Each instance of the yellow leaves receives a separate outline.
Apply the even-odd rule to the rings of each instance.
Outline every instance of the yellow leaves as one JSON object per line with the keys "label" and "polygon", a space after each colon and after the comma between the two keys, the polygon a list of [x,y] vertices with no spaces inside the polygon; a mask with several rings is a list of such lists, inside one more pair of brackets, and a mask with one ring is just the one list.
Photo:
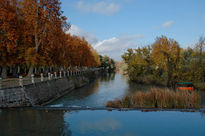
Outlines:
{"label": "yellow leaves", "polygon": [[[67,66],[100,66],[100,59],[97,52],[93,49],[91,45],[83,38],[76,36],[67,35],[65,32],[65,27],[69,28],[69,24],[66,23],[66,17],[62,16],[62,12],[60,6],[59,0],[21,0],[23,1],[14,0],[10,1],[6,0],[0,0],[0,29],[5,31],[1,31],[0,40],[0,61],[4,60],[4,63],[8,61],[14,64],[25,64],[29,65],[31,64],[40,66],[44,65]],[[12,2],[16,2],[16,4],[11,4]],[[2,6],[3,2],[5,4]]]}
{"label": "yellow leaves", "polygon": [[179,60],[177,59],[180,59],[180,49],[178,43],[172,39],[168,39],[167,37],[163,36],[159,38],[157,38],[156,42],[152,45],[153,51],[152,49],[152,54],[153,62],[158,66],[161,68],[165,69],[166,71],[168,68],[168,63],[173,62],[173,64],[177,64]]}
{"label": "yellow leaves", "polygon": [[33,64],[34,65],[38,64],[40,56],[39,55],[38,53],[37,55],[35,48],[31,47],[27,49],[25,53],[25,58],[27,65]]}

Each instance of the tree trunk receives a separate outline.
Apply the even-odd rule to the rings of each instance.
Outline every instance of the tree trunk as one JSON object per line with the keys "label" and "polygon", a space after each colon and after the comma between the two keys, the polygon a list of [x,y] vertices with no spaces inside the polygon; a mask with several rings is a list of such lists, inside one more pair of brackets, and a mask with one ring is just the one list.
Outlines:
{"label": "tree trunk", "polygon": [[13,68],[12,76],[17,77],[17,69],[15,65]]}
{"label": "tree trunk", "polygon": [[7,66],[6,65],[2,65],[2,70],[1,77],[3,78],[7,78]]}
{"label": "tree trunk", "polygon": [[49,68],[49,72],[52,72],[52,67],[50,66]]}
{"label": "tree trunk", "polygon": [[13,74],[13,66],[10,66],[9,69],[9,74]]}
{"label": "tree trunk", "polygon": [[34,69],[35,72],[33,73],[38,74],[38,71],[36,66]]}
{"label": "tree trunk", "polygon": [[20,74],[20,66],[18,64],[17,73],[18,74]]}
{"label": "tree trunk", "polygon": [[28,71],[27,77],[31,77],[32,73],[33,75],[33,71],[34,69],[32,63],[29,69],[29,73]]}

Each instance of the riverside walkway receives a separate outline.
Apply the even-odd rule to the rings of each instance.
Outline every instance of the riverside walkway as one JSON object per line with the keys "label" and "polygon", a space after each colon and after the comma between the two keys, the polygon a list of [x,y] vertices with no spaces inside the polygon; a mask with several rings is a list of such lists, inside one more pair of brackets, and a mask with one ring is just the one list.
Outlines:
{"label": "riverside walkway", "polygon": [[11,78],[1,79],[0,77],[0,89],[3,89],[13,87],[25,86],[26,85],[36,83],[45,81],[50,80],[58,79],[63,77],[76,76],[84,74],[91,72],[96,71],[103,69],[104,68],[88,68],[90,69],[73,70],[74,71],[69,70],[67,71],[53,72],[45,74],[41,73],[40,76],[36,76],[36,78],[34,74],[31,75],[31,77],[27,77],[19,76],[19,78]]}

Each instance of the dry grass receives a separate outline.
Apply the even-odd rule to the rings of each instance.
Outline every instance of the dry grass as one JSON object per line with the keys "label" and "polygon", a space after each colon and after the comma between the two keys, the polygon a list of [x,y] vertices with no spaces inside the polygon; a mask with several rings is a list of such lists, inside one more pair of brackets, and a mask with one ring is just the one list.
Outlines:
{"label": "dry grass", "polygon": [[175,92],[175,91],[169,89],[151,88],[150,91],[144,92],[137,92],[131,96],[126,96],[122,99],[118,99],[113,101],[108,101],[106,107],[119,108],[167,108],[171,109],[170,108],[184,109],[195,108],[197,109],[201,107],[201,100],[200,96],[197,92],[191,91],[193,92],[187,91],[179,91]]}

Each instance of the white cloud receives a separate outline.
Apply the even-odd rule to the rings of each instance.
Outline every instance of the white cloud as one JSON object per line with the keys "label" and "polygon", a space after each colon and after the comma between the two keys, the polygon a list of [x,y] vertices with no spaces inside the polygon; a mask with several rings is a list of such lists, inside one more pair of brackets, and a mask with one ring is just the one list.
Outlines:
{"label": "white cloud", "polygon": [[84,3],[83,1],[79,1],[77,4],[77,8],[81,10],[82,11],[86,12],[90,12],[106,15],[111,15],[120,11],[120,5],[114,3],[110,3],[103,1],[96,3]]}
{"label": "white cloud", "polygon": [[98,42],[98,40],[93,34],[86,32],[78,27],[77,25],[71,25],[71,27],[69,31],[67,32],[70,33],[72,35],[80,36],[81,37],[85,37],[85,39],[89,42],[87,43],[94,44]]}
{"label": "white cloud", "polygon": [[89,132],[92,131],[104,132],[116,130],[121,128],[122,126],[121,122],[117,121],[119,120],[109,119],[105,119],[101,120],[97,120],[88,122],[90,121],[81,121],[79,124],[79,129],[81,133],[86,133],[88,130]]}
{"label": "white cloud", "polygon": [[136,41],[136,39],[139,39],[145,37],[142,35],[138,35],[139,34],[135,35],[127,35],[119,37],[112,37],[112,38],[101,41],[100,41],[94,45],[94,48],[100,53],[98,54],[107,55],[113,58],[118,61],[121,60],[121,55],[129,48],[136,48],[138,47]]}
{"label": "white cloud", "polygon": [[114,37],[100,41],[99,42],[97,38],[94,34],[86,32],[80,28],[76,25],[72,25],[70,30],[67,32],[70,33],[72,35],[80,36],[81,37],[85,37],[86,40],[97,50],[99,54],[103,55],[107,55],[118,61],[121,60],[121,55],[129,48],[136,48],[138,47],[136,41],[138,39],[140,39],[144,37],[144,36],[139,34],[133,35],[125,35],[118,37]]}
{"label": "white cloud", "polygon": [[170,26],[172,26],[174,22],[172,21],[168,21],[162,24],[162,28],[172,27]]}

